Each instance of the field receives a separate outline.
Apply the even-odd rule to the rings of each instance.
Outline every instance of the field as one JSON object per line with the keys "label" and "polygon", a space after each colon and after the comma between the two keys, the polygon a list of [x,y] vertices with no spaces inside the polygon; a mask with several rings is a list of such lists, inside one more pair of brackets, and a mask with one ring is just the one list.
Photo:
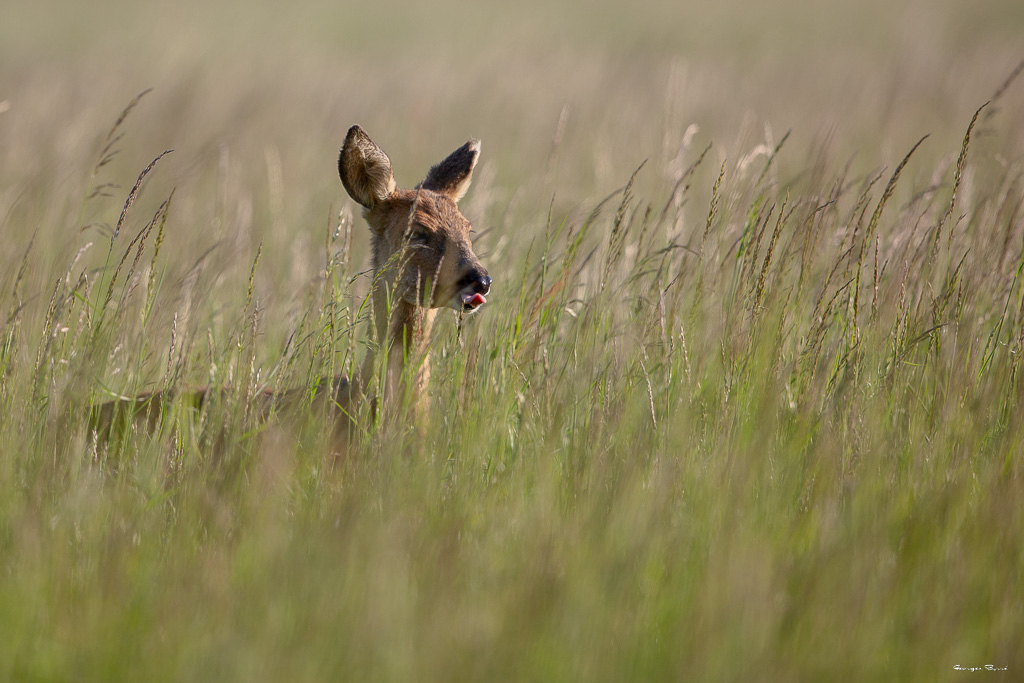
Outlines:
{"label": "field", "polygon": [[[726,1],[430,3],[55,2],[5,1],[0,22],[0,681],[627,680],[1020,680],[1024,673],[1024,77],[1024,5],[1017,0]],[[336,176],[338,147],[357,122],[391,155],[398,184],[411,188],[435,162],[473,136],[482,140],[482,157],[461,211],[474,223],[476,251],[494,279],[489,303],[471,317],[443,311],[436,326],[426,430],[377,424],[363,410],[360,437],[340,459],[332,455],[323,413],[255,421],[252,395],[357,368],[367,348],[368,229]],[[98,444],[89,425],[93,407],[118,396],[204,385],[224,387],[221,401],[199,414],[171,405],[157,434],[129,428],[120,440]]]}

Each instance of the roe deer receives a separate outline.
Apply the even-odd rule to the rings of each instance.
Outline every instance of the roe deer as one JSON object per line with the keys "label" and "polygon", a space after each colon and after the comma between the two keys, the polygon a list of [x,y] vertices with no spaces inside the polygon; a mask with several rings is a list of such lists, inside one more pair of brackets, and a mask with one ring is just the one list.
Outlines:
{"label": "roe deer", "polygon": [[[358,377],[339,376],[315,386],[276,392],[265,391],[257,396],[261,415],[274,406],[296,405],[311,400],[333,402],[339,425],[347,425],[351,403],[361,400],[374,375],[376,352],[386,354],[385,375],[375,407],[390,413],[396,410],[392,406],[407,389],[415,414],[422,413],[424,390],[429,377],[429,345],[431,328],[438,309],[444,307],[472,313],[485,303],[492,281],[472,249],[470,224],[456,206],[469,187],[480,149],[480,142],[472,139],[429,170],[425,179],[412,190],[397,188],[389,158],[357,124],[349,129],[338,159],[338,168],[343,186],[353,200],[360,204],[371,232],[373,286],[371,291],[373,342]],[[172,390],[151,392],[102,404],[93,414],[92,429],[105,442],[117,426],[142,422],[149,431],[157,430],[166,407],[174,400],[200,411],[213,392],[207,387],[175,394]]]}

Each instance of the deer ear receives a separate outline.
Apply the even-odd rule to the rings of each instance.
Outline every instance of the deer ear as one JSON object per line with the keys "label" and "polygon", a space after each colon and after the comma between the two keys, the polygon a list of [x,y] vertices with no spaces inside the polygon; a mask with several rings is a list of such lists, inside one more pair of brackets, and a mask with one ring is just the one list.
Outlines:
{"label": "deer ear", "polygon": [[480,153],[480,142],[476,140],[471,140],[452,153],[444,160],[431,168],[420,187],[447,195],[456,202],[463,197],[470,185],[473,171]]}
{"label": "deer ear", "polygon": [[360,126],[354,125],[349,130],[339,156],[338,167],[341,180],[348,194],[357,202],[366,208],[370,208],[386,199],[395,189],[391,162],[385,153],[370,138]]}

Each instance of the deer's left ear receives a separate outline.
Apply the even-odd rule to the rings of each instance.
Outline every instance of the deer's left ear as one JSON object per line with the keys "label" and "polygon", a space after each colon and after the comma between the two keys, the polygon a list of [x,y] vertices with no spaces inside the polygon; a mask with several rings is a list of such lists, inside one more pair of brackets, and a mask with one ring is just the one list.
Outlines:
{"label": "deer's left ear", "polygon": [[346,190],[353,199],[368,209],[385,200],[396,188],[390,160],[380,147],[378,147],[360,126],[354,125],[349,130],[339,156],[338,165],[339,175]]}
{"label": "deer's left ear", "polygon": [[444,160],[430,169],[424,181],[420,184],[421,188],[444,194],[456,202],[463,197],[470,185],[473,171],[480,153],[480,142],[476,140],[471,140],[452,153]]}

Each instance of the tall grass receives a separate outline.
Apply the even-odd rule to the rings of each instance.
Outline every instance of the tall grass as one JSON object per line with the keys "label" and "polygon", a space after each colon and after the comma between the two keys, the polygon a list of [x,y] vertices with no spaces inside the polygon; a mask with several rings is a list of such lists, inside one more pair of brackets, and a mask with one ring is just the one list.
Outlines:
{"label": "tall grass", "polygon": [[[320,76],[276,80],[295,65],[270,71],[268,103],[202,74],[118,105],[78,95],[91,109],[67,124],[68,158],[60,162],[52,118],[33,123],[18,107],[45,101],[44,86],[22,88],[0,125],[9,153],[0,168],[0,567],[0,678],[15,680],[481,680],[812,679],[960,680],[956,666],[1007,666],[1006,680],[1020,673],[1024,422],[1019,364],[1024,348],[1024,157],[1017,64],[993,46],[976,59],[987,77],[961,81],[934,127],[914,127],[946,76],[933,75],[869,135],[886,88],[864,75],[866,107],[834,122],[803,113],[785,135],[740,113],[742,96],[707,85],[722,72],[649,55],[537,65],[524,55],[512,74],[537,86],[538,99],[514,106],[517,90],[480,65],[470,89],[432,61],[414,84],[401,75],[408,64],[370,66],[365,80],[341,69],[334,90]],[[484,156],[463,209],[476,226],[475,245],[496,284],[490,302],[475,316],[442,313],[435,328],[427,428],[375,423],[367,405],[356,410],[359,436],[340,457],[331,451],[331,417],[315,407],[259,420],[252,401],[257,392],[304,386],[360,366],[368,344],[366,227],[341,197],[329,136],[359,119],[390,154],[402,185],[472,134],[484,138]],[[157,410],[152,431],[125,420],[110,442],[92,432],[91,410],[111,398],[166,390],[180,397]],[[279,134],[301,92],[314,122]],[[806,89],[777,82],[764,88],[793,88],[765,102],[777,114]],[[197,412],[187,391],[202,384],[222,388]],[[457,129],[472,112],[486,130]]]}

